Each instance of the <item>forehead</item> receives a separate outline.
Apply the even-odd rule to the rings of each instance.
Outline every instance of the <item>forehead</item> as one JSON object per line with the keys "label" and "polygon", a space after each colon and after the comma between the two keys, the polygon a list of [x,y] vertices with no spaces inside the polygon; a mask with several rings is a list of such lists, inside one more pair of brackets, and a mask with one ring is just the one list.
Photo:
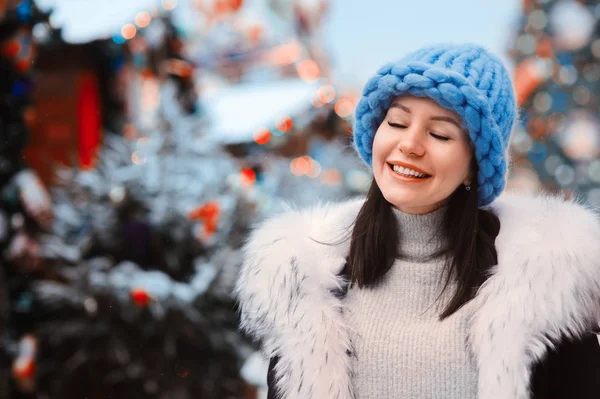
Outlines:
{"label": "forehead", "polygon": [[412,95],[402,95],[394,98],[390,106],[390,109],[395,109],[402,110],[409,113],[424,113],[444,116],[453,117],[458,121],[462,120],[456,112],[442,106],[429,97],[420,97]]}

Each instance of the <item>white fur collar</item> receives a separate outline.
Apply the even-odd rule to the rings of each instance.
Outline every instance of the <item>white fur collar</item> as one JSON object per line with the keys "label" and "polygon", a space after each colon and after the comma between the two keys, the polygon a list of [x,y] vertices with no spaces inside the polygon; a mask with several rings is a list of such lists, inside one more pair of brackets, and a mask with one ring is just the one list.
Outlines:
{"label": "white fur collar", "polygon": [[[551,197],[522,197],[504,194],[489,207],[500,217],[501,230],[496,242],[499,264],[477,294],[468,336],[479,368],[479,399],[528,399],[531,367],[559,339],[583,334],[591,321],[600,319],[600,225],[595,213],[580,204]],[[362,200],[354,200],[341,204],[320,205],[305,211],[292,210],[266,221],[262,227],[254,231],[245,247],[245,261],[236,285],[236,295],[240,303],[242,328],[261,343],[266,356],[278,355],[280,359],[276,372],[277,385],[285,399],[354,399],[351,381],[350,359],[346,352],[350,349],[348,330],[341,314],[343,302],[330,293],[344,283],[339,276],[350,244],[343,234],[352,223],[362,204]],[[318,242],[336,242],[336,245],[323,245]]]}

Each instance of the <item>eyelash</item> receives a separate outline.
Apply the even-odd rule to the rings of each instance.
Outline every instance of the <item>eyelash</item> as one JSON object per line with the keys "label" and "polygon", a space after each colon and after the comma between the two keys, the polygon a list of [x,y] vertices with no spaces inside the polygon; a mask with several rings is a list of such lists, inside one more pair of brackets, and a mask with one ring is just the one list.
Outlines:
{"label": "eyelash", "polygon": [[[431,132],[430,135],[435,138],[442,141],[448,141],[451,140],[447,137],[439,135],[436,134]],[[388,124],[390,127],[399,128],[407,128],[407,126],[405,125],[388,122]]]}

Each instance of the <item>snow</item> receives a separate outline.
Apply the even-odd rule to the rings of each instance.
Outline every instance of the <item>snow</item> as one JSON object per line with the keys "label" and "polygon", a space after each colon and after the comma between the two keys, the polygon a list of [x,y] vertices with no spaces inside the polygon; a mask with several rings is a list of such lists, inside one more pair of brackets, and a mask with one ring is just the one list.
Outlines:
{"label": "snow", "polygon": [[281,81],[258,83],[245,83],[204,92],[201,98],[201,105],[206,113],[210,124],[207,135],[212,139],[225,144],[238,144],[252,141],[254,133],[260,128],[272,128],[285,116],[293,117],[312,108],[312,100],[316,97],[320,82],[306,82],[300,79],[290,79]]}
{"label": "snow", "polygon": [[161,3],[156,0],[36,0],[39,7],[45,10],[52,8],[51,22],[53,26],[63,28],[62,34],[65,41],[72,43],[85,43],[96,39],[110,37],[119,33],[123,24],[133,23],[136,14],[141,11],[150,11]]}

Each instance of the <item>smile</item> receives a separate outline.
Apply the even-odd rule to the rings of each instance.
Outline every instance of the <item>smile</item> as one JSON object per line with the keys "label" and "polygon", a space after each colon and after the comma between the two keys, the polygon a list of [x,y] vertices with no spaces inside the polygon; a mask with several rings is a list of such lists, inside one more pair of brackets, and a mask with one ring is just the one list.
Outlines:
{"label": "smile", "polygon": [[388,168],[390,171],[393,177],[405,181],[416,182],[420,182],[425,180],[431,177],[431,175],[426,174],[411,168],[402,166],[395,164],[388,164]]}

